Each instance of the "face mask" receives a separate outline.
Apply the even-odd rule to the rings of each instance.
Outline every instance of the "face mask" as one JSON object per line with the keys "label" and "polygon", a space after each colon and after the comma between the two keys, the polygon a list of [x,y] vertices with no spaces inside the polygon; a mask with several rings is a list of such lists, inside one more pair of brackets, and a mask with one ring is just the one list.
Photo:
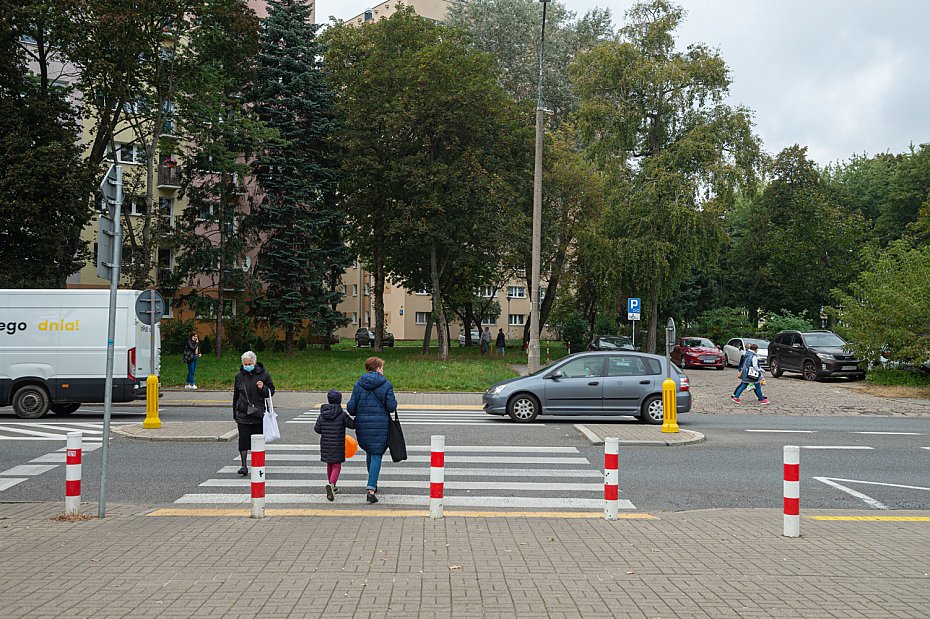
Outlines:
{"label": "face mask", "polygon": [[243,370],[250,372],[254,370],[255,369],[255,365],[253,364],[249,364],[251,365],[243,365]]}

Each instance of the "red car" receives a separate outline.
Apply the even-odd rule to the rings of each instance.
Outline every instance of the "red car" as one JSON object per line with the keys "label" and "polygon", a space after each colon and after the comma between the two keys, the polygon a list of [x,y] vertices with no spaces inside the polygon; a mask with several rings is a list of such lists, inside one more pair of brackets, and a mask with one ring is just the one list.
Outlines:
{"label": "red car", "polygon": [[682,337],[678,342],[670,354],[671,361],[682,369],[693,367],[713,367],[720,370],[724,369],[726,361],[725,355],[710,339],[699,337]]}

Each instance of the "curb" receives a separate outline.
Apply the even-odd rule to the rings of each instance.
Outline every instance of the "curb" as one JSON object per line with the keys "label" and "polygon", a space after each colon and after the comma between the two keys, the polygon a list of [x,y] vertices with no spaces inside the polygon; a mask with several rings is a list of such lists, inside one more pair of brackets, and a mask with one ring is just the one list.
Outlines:
{"label": "curb", "polygon": [[130,439],[142,441],[159,442],[227,442],[238,436],[238,429],[232,430],[220,435],[184,435],[176,436],[152,434],[140,435],[131,432],[127,432],[121,428],[112,428],[111,432]]}
{"label": "curb", "polygon": [[[618,444],[623,445],[664,446],[674,447],[700,443],[705,441],[705,435],[699,432],[687,430],[680,430],[678,434],[684,434],[688,435],[688,439],[675,441],[663,440],[631,439],[620,439]],[[587,426],[580,424],[574,424],[574,427],[593,445],[604,445],[604,438],[600,437]]]}

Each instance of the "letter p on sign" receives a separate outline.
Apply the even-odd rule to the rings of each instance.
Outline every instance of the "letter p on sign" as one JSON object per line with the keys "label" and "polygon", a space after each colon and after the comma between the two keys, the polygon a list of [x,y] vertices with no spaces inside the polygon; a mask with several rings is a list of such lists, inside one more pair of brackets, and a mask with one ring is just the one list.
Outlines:
{"label": "letter p on sign", "polygon": [[640,320],[641,316],[641,299],[637,298],[630,297],[628,300],[628,320],[634,321],[635,320]]}

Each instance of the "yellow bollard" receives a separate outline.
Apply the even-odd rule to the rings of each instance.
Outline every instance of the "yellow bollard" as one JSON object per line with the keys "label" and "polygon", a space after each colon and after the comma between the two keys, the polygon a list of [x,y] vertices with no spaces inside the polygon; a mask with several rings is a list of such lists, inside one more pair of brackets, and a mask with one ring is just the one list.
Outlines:
{"label": "yellow bollard", "polygon": [[676,399],[677,386],[676,381],[668,377],[662,384],[663,416],[662,433],[679,433],[679,428],[677,421],[677,397]]}
{"label": "yellow bollard", "polygon": [[148,376],[146,383],[146,416],[143,422],[143,429],[153,429],[160,428],[162,424],[158,415],[158,403],[159,381],[157,376],[153,374]]}

